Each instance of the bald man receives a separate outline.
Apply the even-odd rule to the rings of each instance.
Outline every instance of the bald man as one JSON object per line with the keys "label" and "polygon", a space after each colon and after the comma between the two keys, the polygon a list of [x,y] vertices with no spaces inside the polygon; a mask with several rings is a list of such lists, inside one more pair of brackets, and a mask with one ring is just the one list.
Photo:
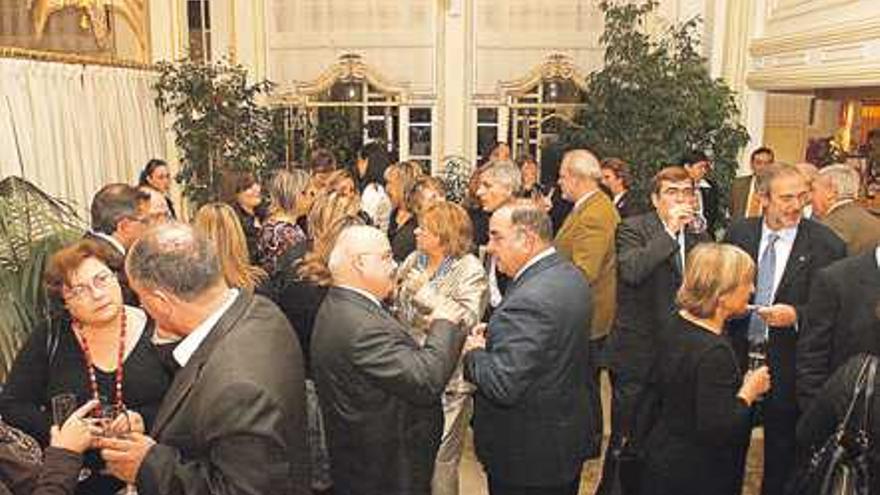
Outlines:
{"label": "bald man", "polygon": [[457,363],[466,333],[458,328],[456,309],[441,307],[434,312],[426,341],[422,347],[411,337],[411,333],[383,307],[382,302],[392,293],[395,264],[390,244],[383,232],[372,227],[354,226],[342,231],[330,255],[329,264],[333,283],[317,314],[312,341],[312,361],[318,393],[321,402],[332,464],[331,469],[335,492],[349,495],[389,493],[429,495],[436,454],[443,429],[442,393]]}

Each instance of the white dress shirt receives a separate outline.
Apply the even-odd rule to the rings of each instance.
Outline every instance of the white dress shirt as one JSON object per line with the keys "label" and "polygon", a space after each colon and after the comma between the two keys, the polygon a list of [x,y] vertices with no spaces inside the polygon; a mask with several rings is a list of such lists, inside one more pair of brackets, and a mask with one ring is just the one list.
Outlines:
{"label": "white dress shirt", "polygon": [[[773,287],[771,300],[775,300],[775,295],[784,273],[798,230],[798,226],[781,229],[775,232],[779,237],[774,246],[776,256],[775,269],[773,281]],[[770,234],[774,232],[764,223],[762,228],[758,254],[757,264],[759,264],[762,257],[767,246]]]}
{"label": "white dress shirt", "polygon": [[239,289],[230,288],[225,295],[225,300],[221,306],[204,320],[189,334],[183,339],[179,343],[172,353],[174,358],[182,368],[185,366],[217,323],[236,300],[239,294]]}
{"label": "white dress shirt", "polygon": [[124,246],[114,237],[101,232],[94,231],[90,231],[91,234],[104,240],[111,244],[118,251],[123,255],[127,254]]}

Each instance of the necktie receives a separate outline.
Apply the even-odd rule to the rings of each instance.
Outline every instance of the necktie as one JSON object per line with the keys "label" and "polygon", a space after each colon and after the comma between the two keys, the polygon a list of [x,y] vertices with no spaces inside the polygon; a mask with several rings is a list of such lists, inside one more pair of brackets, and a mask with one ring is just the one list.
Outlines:
{"label": "necktie", "polygon": [[[753,304],[759,306],[769,305],[772,301],[773,295],[773,286],[776,267],[776,259],[775,244],[779,239],[779,235],[775,233],[771,233],[768,237],[767,245],[761,256],[758,267],[758,275],[757,286]],[[766,340],[766,325],[756,312],[751,313],[748,331],[748,338],[750,342],[758,342]]]}

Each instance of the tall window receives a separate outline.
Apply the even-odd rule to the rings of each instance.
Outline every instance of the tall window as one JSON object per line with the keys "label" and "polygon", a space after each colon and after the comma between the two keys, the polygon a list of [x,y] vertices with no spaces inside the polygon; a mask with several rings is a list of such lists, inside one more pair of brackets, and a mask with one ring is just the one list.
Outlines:
{"label": "tall window", "polygon": [[480,164],[486,159],[491,147],[499,141],[498,109],[494,107],[477,107],[477,155],[476,163]]}
{"label": "tall window", "polygon": [[194,61],[199,61],[207,63],[211,60],[211,31],[210,0],[187,0],[187,7],[188,26],[189,40],[189,58]]}

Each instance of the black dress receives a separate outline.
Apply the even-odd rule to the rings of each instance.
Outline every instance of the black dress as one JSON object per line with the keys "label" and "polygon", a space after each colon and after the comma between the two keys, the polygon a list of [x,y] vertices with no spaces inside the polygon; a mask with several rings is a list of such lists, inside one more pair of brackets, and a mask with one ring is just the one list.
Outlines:
{"label": "black dress", "polygon": [[742,382],[742,374],[738,367],[733,350],[724,336],[717,335],[675,314],[662,332],[652,387],[657,387],[660,404],[659,415],[644,445],[646,465],[642,484],[642,495],[731,495],[740,493],[746,448],[751,425],[749,408],[744,401],[736,396]]}
{"label": "black dress", "polygon": [[[43,326],[35,330],[17,356],[0,397],[0,413],[4,421],[32,436],[45,447],[48,443],[50,427],[53,419],[51,401],[53,396],[66,393],[75,393],[79,405],[91,399],[84,355],[68,323],[60,320],[52,330],[58,337],[54,352],[49,352],[49,329]],[[123,393],[126,407],[141,414],[149,431],[163,397],[172,378],[150,341],[154,328],[153,320],[148,320],[141,336],[124,361]],[[94,474],[78,485],[77,493],[93,495],[113,494],[124,485],[114,478]],[[101,397],[114,398],[114,374],[96,370],[96,379]],[[84,463],[96,474],[100,468],[100,459],[96,452],[87,452]]]}

